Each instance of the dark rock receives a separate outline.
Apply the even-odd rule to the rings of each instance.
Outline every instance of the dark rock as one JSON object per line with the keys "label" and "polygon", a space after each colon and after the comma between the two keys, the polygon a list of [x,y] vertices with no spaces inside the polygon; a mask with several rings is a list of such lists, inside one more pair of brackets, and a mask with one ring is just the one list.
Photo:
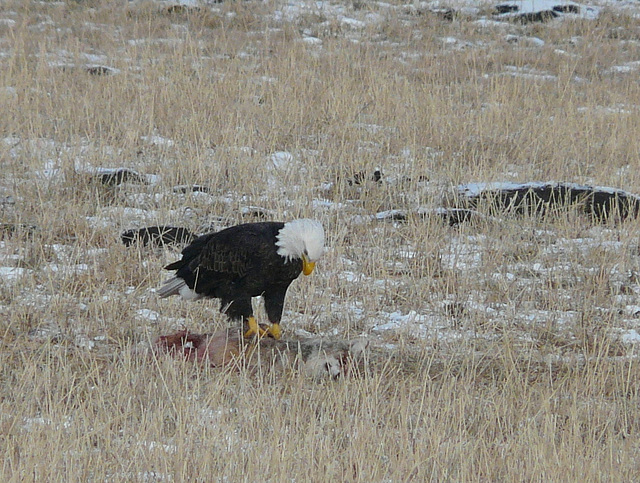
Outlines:
{"label": "dark rock", "polygon": [[580,12],[580,8],[578,5],[572,4],[567,4],[565,5],[557,5],[553,7],[553,11],[561,13],[566,13],[579,14]]}
{"label": "dark rock", "polygon": [[375,220],[386,221],[406,221],[412,217],[425,219],[432,217],[438,218],[450,226],[456,226],[460,224],[476,221],[481,219],[485,219],[485,216],[475,210],[460,208],[437,208],[434,209],[411,212],[397,209],[380,212],[375,215]]}
{"label": "dark rock", "polygon": [[405,10],[405,12],[410,15],[421,16],[434,16],[441,20],[448,21],[452,21],[458,14],[458,12],[452,8],[418,8],[411,7]]}
{"label": "dark rock", "polygon": [[498,14],[502,14],[511,13],[515,12],[519,10],[518,6],[514,4],[501,4],[495,6],[495,13]]}
{"label": "dark rock", "polygon": [[125,183],[130,183],[147,184],[146,178],[142,175],[134,171],[127,168],[117,168],[115,169],[100,169],[95,176],[102,184],[109,186],[116,186]]}
{"label": "dark rock", "polygon": [[265,220],[273,215],[267,210],[263,208],[254,206],[245,206],[240,209],[242,216],[255,219]]}
{"label": "dark rock", "polygon": [[129,230],[122,233],[121,238],[125,246],[130,246],[136,243],[146,246],[150,244],[158,246],[169,245],[177,245],[190,243],[197,237],[187,229],[181,227],[159,226],[145,227],[147,228]]}
{"label": "dark rock", "polygon": [[575,4],[561,4],[555,5],[550,9],[519,13],[521,10],[517,3],[505,3],[494,6],[494,14],[497,15],[502,19],[506,19],[512,22],[517,23],[526,24],[540,22],[546,22],[555,18],[562,14],[576,14],[580,13],[580,6]]}
{"label": "dark rock", "polygon": [[541,23],[546,22],[555,18],[559,16],[559,14],[552,10],[542,10],[544,11],[533,12],[529,12],[511,16],[508,17],[509,20],[515,23],[525,24],[534,23]]}
{"label": "dark rock", "polygon": [[420,218],[424,219],[432,217],[438,218],[446,224],[453,227],[462,224],[487,219],[482,213],[474,210],[462,208],[436,208],[427,210],[419,210],[415,212],[411,212],[404,210],[396,209],[380,212],[375,215],[375,220],[386,221],[406,221],[412,218]]}
{"label": "dark rock", "polygon": [[199,192],[208,193],[211,191],[209,187],[202,185],[180,185],[172,187],[175,193],[180,193],[185,194],[189,192]]}
{"label": "dark rock", "polygon": [[103,75],[111,75],[116,73],[116,71],[115,70],[105,66],[91,66],[86,68],[86,70],[89,74],[98,76]]}
{"label": "dark rock", "polygon": [[362,171],[355,173],[352,177],[347,179],[348,186],[356,185],[360,185],[365,183],[368,181],[372,181],[376,183],[381,183],[383,174],[380,169],[376,169],[371,176],[366,171]]}
{"label": "dark rock", "polygon": [[560,209],[565,209],[569,206],[577,206],[598,221],[605,221],[613,216],[622,219],[637,217],[640,212],[640,197],[624,191],[610,188],[594,187],[569,183],[526,183],[522,184],[506,183],[460,185],[457,192],[473,207],[487,205],[496,211],[516,214],[545,215],[552,211]]}
{"label": "dark rock", "polygon": [[444,222],[450,226],[456,226],[460,224],[476,221],[485,218],[482,214],[474,210],[459,208],[439,208],[428,212],[424,212],[420,213],[422,217],[431,216],[437,216],[441,218],[443,222]]}
{"label": "dark rock", "polygon": [[454,9],[450,8],[441,8],[437,9],[434,9],[433,12],[439,18],[445,21],[453,21],[457,14],[457,13]]}
{"label": "dark rock", "polygon": [[453,318],[457,318],[463,316],[466,311],[464,304],[460,302],[454,302],[446,302],[444,306],[444,310],[447,315]]}
{"label": "dark rock", "polygon": [[37,230],[37,226],[21,223],[0,223],[0,238],[11,236],[18,234],[24,234],[30,237]]}
{"label": "dark rock", "polygon": [[[172,5],[165,8],[163,10],[164,13],[170,15],[179,15],[186,14],[197,13],[201,12],[201,7],[177,4],[176,5]],[[219,1],[214,3],[221,3],[222,0]]]}
{"label": "dark rock", "polygon": [[408,213],[404,210],[393,209],[395,210],[389,210],[377,213],[375,216],[375,220],[388,221],[406,221],[408,218]]}

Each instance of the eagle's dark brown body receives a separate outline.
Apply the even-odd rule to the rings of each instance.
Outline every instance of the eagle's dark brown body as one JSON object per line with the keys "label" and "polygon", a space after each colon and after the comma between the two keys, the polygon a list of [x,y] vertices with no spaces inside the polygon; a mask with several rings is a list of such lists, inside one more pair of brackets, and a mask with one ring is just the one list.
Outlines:
{"label": "eagle's dark brown body", "polygon": [[[264,222],[238,225],[213,233],[200,236],[182,251],[182,259],[167,266],[166,270],[176,270],[176,277],[178,282],[184,281],[190,290],[194,292],[193,298],[205,297],[221,299],[221,310],[227,314],[230,319],[247,319],[253,316],[251,297],[263,296],[268,319],[273,325],[281,321],[286,292],[289,286],[301,273],[303,266],[302,260],[297,258],[288,259],[278,254],[277,237],[284,224],[279,222]],[[171,288],[159,290],[161,297],[181,293],[178,286]]]}

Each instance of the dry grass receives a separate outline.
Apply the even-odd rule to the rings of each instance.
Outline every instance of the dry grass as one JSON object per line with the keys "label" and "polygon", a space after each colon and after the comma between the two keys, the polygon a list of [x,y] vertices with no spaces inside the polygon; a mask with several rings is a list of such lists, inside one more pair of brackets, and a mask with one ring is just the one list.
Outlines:
{"label": "dry grass", "polygon": [[[0,281],[0,445],[4,450],[2,481],[434,481],[629,480],[637,478],[640,447],[638,363],[634,345],[622,341],[621,334],[640,327],[634,307],[640,288],[637,222],[597,226],[571,210],[544,218],[512,218],[452,228],[419,216],[397,224],[361,220],[381,210],[441,206],[451,186],[460,182],[554,180],[594,183],[639,192],[640,87],[636,75],[614,69],[639,58],[640,20],[622,11],[604,11],[598,20],[567,19],[538,25],[482,26],[466,13],[447,23],[432,15],[416,15],[400,4],[344,3],[344,15],[371,21],[360,28],[344,22],[331,10],[311,8],[292,19],[282,2],[231,2],[204,9],[170,12],[154,2],[7,2],[0,17],[0,133],[0,222],[36,225],[33,234],[23,227],[0,241],[0,266],[16,268]],[[121,246],[118,236],[126,228],[175,223],[196,231],[246,221],[240,209],[254,205],[269,210],[271,218],[315,217],[325,224],[329,248],[315,275],[296,282],[289,292],[283,327],[289,337],[300,329],[340,339],[367,334],[372,348],[364,377],[317,383],[297,374],[206,369],[180,360],[135,358],[133,349],[156,335],[183,327],[207,333],[226,325],[215,304],[159,300],[152,291],[163,279],[161,267],[178,256],[175,251]],[[82,167],[126,167],[162,177],[158,184],[106,187],[92,181]],[[354,187],[346,182],[353,173],[381,167],[389,181]],[[198,183],[212,187],[211,194],[173,194],[173,185]],[[86,65],[104,65],[119,71],[114,75],[89,75]],[[272,154],[290,152],[292,159],[275,166]],[[382,330],[398,313],[404,324]],[[321,47],[303,39],[309,35],[321,40]]]}

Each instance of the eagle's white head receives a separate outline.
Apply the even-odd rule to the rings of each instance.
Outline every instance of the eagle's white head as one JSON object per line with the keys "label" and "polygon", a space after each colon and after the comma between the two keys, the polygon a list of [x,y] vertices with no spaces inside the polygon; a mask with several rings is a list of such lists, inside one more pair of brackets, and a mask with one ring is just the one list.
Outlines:
{"label": "eagle's white head", "polygon": [[315,262],[322,257],[324,250],[324,230],[321,223],[317,221],[309,219],[298,219],[285,223],[283,228],[278,232],[276,245],[278,246],[277,253],[289,261],[293,259],[303,259],[303,273],[308,276],[313,270],[315,266]]}

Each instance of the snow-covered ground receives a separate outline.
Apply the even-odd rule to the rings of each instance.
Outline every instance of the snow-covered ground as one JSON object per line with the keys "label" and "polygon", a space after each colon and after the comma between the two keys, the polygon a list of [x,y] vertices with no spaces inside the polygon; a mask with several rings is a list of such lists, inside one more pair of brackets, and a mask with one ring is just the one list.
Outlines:
{"label": "snow-covered ground", "polygon": [[[4,290],[13,291],[19,303],[36,306],[51,301],[53,285],[80,275],[92,278],[111,255],[123,230],[154,225],[184,226],[198,233],[261,216],[289,219],[299,215],[301,199],[309,204],[315,217],[325,221],[330,233],[326,261],[319,263],[321,280],[310,289],[303,286],[287,305],[285,328],[309,329],[321,335],[385,337],[388,333],[453,342],[468,335],[492,337],[499,333],[486,327],[523,326],[522,338],[529,338],[528,327],[535,323],[565,325],[585,309],[575,295],[582,283],[600,273],[612,295],[589,309],[593,316],[613,318],[611,332],[626,344],[638,343],[633,335],[640,326],[635,306],[640,287],[634,279],[639,260],[632,226],[585,225],[579,237],[552,226],[539,226],[523,220],[521,239],[502,251],[522,251],[526,256],[500,254],[497,239],[505,233],[481,226],[472,229],[442,228],[428,254],[406,232],[423,229],[429,238],[426,215],[450,206],[446,198],[477,195],[481,190],[520,186],[517,173],[504,171],[504,182],[469,179],[456,187],[438,173],[416,180],[416,166],[439,166],[447,153],[432,146],[404,146],[380,158],[383,174],[380,180],[365,179],[344,189],[344,179],[353,174],[313,168],[326,162],[326,154],[315,145],[261,152],[244,145],[204,148],[199,163],[216,163],[227,154],[240,162],[254,162],[263,185],[259,193],[216,187],[197,176],[182,180],[186,185],[165,181],[162,164],[178,164],[183,141],[166,136],[156,127],[134,140],[144,150],[162,154],[160,162],[144,156],[135,160],[117,143],[95,145],[89,137],[67,140],[33,136],[18,127],[2,139],[4,159],[15,164],[32,158],[29,173],[4,172],[2,177],[3,215],[7,223],[24,222],[37,226],[33,235],[17,232],[18,244],[10,236],[0,244],[0,273]],[[634,2],[558,2],[537,0],[495,3],[453,2],[372,3],[354,6],[351,2],[311,1],[277,1],[267,22],[276,32],[285,23],[300,23],[299,38],[319,55],[326,55],[324,43],[329,31],[354,43],[370,41],[370,32],[393,17],[405,29],[415,28],[424,16],[451,14],[454,22],[457,15],[477,28],[495,30],[494,42],[520,43],[532,52],[546,47],[546,42],[514,22],[518,15],[555,12],[546,22],[595,21],[605,8],[636,15]],[[34,183],[51,192],[94,185],[108,192],[109,201],[98,200],[96,209],[77,214],[77,223],[85,228],[82,244],[72,233],[54,242],[48,234],[57,221],[54,216],[44,225],[23,209],[29,201],[13,188],[19,183]],[[101,52],[99,47],[73,52],[60,47],[38,54],[50,69],[86,69],[89,74],[125,83],[154,58],[130,59],[130,72],[124,72],[117,56],[153,41],[182,44],[182,37],[126,38],[116,28],[113,34],[122,43],[113,50]],[[143,307],[152,299],[162,263],[177,256],[176,251],[149,251],[140,255],[140,265],[158,274],[137,285],[114,286],[102,297],[113,298],[128,292],[139,308],[132,319],[145,324],[188,325],[191,321],[162,314],[161,305]],[[559,79],[542,67],[507,65],[495,74],[516,77],[538,84]],[[204,11],[230,18],[239,15],[222,2],[157,2],[158,10],[181,4],[200,14]],[[428,292],[430,285],[424,279],[443,275],[465,281],[470,290]],[[330,304],[331,309],[301,314],[299,294],[314,289],[317,303]],[[393,135],[395,127],[361,119],[356,124],[368,137]],[[443,49],[473,49],[481,45],[463,35],[441,37]],[[34,17],[28,31],[49,33],[56,25],[53,14]],[[5,10],[0,21],[5,34],[17,29],[23,13]],[[603,69],[602,75],[634,73],[637,60]],[[31,242],[48,254],[36,265],[24,262]],[[380,146],[355,139],[358,154],[379,156]],[[624,252],[626,261],[597,267],[599,253],[604,261]],[[549,304],[549,293],[543,294],[544,304],[538,303],[532,292],[552,290],[558,304]],[[180,16],[167,20],[175,31],[188,29]],[[425,53],[404,51],[396,45],[399,62]],[[610,115],[637,113],[636,105],[622,105]],[[260,60],[248,49],[237,56],[249,64]],[[5,59],[15,54],[16,46],[5,43],[0,55]],[[375,210],[362,201],[365,197],[385,199]],[[4,86],[6,98],[16,97],[20,86]],[[82,297],[75,309],[80,315],[86,308],[89,297]],[[584,178],[559,180],[583,188]],[[277,78],[262,75],[261,85],[281,82]],[[103,241],[86,243],[93,230]],[[48,3],[47,9],[63,8],[66,2]],[[368,293],[353,289],[354,284],[367,286]],[[437,267],[427,270],[415,269],[429,263]],[[183,186],[204,185],[192,192]],[[100,31],[100,23],[84,26]],[[95,161],[112,159],[108,167]],[[56,326],[60,321],[47,320],[45,325]],[[577,113],[585,113],[585,107],[574,106]],[[578,76],[570,77],[572,83],[583,82]],[[348,320],[347,329],[335,320]],[[609,193],[628,193],[607,187]],[[90,351],[96,344],[81,343]],[[93,337],[98,342],[105,338],[99,333]],[[452,303],[461,309],[452,315]],[[30,290],[20,289],[27,279]],[[402,303],[395,297],[408,294]],[[383,47],[384,38],[374,40]]]}
{"label": "snow-covered ground", "polygon": [[[634,377],[640,340],[640,248],[636,204],[640,202],[639,135],[640,5],[635,1],[330,1],[304,0],[76,2],[70,1],[5,2],[0,10],[0,290],[1,426],[6,452],[2,471],[13,479],[133,481],[250,480],[531,480],[556,464],[559,473],[544,473],[549,481],[606,475],[627,482],[637,475],[638,387]],[[282,324],[285,338],[366,339],[372,369],[365,377],[333,383],[211,369],[167,358],[139,357],[157,336],[187,329],[204,334],[228,325],[216,302],[159,299],[156,290],[170,274],[162,268],[180,256],[180,241],[131,243],[144,227],[183,228],[186,237],[239,223],[306,216],[322,220],[327,236],[327,250],[312,275],[295,281],[288,292]],[[592,208],[624,200],[619,211]],[[264,317],[261,300],[255,300],[259,320]],[[526,466],[531,477],[514,474]]]}

